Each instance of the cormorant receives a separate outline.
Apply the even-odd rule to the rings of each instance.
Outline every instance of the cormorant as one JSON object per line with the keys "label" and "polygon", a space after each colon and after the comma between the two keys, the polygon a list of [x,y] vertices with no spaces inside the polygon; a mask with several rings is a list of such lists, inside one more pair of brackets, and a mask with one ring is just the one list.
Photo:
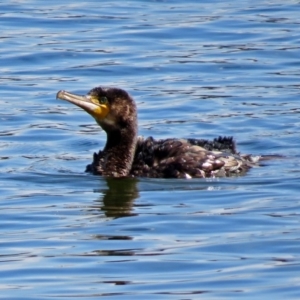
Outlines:
{"label": "cormorant", "polygon": [[260,160],[260,156],[244,155],[237,152],[235,143],[232,137],[218,137],[211,141],[203,139],[183,139],[175,138],[155,140],[151,137],[146,138],[138,137],[137,114],[136,104],[131,96],[124,90],[116,88],[95,87],[87,95],[81,96],[62,90],[57,93],[57,98],[68,101],[78,106],[90,114],[107,134],[107,140],[104,149],[94,154],[93,161],[85,171],[108,177],[142,177],[165,178],[196,178],[219,177],[243,174]]}

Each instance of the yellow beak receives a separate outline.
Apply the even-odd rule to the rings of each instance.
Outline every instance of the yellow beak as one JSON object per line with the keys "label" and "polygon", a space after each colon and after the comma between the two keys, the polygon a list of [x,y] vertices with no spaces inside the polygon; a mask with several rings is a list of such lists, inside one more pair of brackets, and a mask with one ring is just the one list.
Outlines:
{"label": "yellow beak", "polygon": [[91,95],[82,96],[78,95],[62,90],[57,93],[56,98],[63,100],[65,100],[76,105],[84,110],[91,115],[97,120],[101,119],[99,120],[104,119],[107,115],[109,111],[107,104],[103,105],[99,104],[98,99],[94,97]]}

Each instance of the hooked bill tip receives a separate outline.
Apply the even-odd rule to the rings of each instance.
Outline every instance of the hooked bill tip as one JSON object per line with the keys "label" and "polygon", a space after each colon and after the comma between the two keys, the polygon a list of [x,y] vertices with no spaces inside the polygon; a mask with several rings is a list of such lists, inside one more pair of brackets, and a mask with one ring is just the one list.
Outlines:
{"label": "hooked bill tip", "polygon": [[63,95],[65,91],[63,90],[59,90],[61,91],[58,91],[56,95],[56,99],[58,99]]}

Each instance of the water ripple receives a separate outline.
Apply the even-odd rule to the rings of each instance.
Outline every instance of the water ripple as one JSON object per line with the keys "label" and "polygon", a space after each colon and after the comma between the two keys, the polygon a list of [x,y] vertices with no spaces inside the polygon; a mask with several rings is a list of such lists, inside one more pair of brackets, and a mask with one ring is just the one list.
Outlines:
{"label": "water ripple", "polygon": [[[249,3],[212,1],[112,1],[72,3],[64,1],[14,1],[0,3],[1,13],[0,55],[1,113],[0,147],[1,177],[0,228],[1,296],[6,299],[94,298],[151,299],[192,299],[207,297],[216,299],[249,298],[299,299],[299,180],[300,176],[299,135],[299,6],[293,1],[253,1]],[[262,166],[253,169],[243,177],[202,180],[185,180],[143,179],[111,180],[92,176],[83,172],[93,153],[103,147],[106,137],[93,120],[79,109],[57,101],[55,97],[57,90],[65,89],[83,94],[93,87],[99,85],[125,87],[137,101],[139,113],[139,131],[141,135],[162,138],[174,136],[211,138],[221,135],[234,135],[240,152],[279,155]]]}

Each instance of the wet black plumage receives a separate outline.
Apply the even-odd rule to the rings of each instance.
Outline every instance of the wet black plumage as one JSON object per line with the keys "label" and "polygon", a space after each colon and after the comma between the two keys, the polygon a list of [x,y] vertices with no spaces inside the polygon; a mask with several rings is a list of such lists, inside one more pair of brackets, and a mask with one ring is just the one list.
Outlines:
{"label": "wet black plumage", "polygon": [[104,149],[94,154],[93,162],[87,166],[86,171],[109,177],[126,177],[130,176],[139,177],[170,178],[198,178],[228,176],[242,174],[259,161],[260,157],[239,154],[236,150],[236,146],[232,137],[219,137],[211,141],[202,139],[179,139],[173,138],[162,140],[156,140],[151,137],[145,138],[137,136],[137,112],[135,102],[127,92],[121,89],[96,87],[85,96],[80,96],[63,91],[58,92],[57,97],[70,102],[82,108],[94,117],[96,121],[104,130],[107,134],[107,141]]}

